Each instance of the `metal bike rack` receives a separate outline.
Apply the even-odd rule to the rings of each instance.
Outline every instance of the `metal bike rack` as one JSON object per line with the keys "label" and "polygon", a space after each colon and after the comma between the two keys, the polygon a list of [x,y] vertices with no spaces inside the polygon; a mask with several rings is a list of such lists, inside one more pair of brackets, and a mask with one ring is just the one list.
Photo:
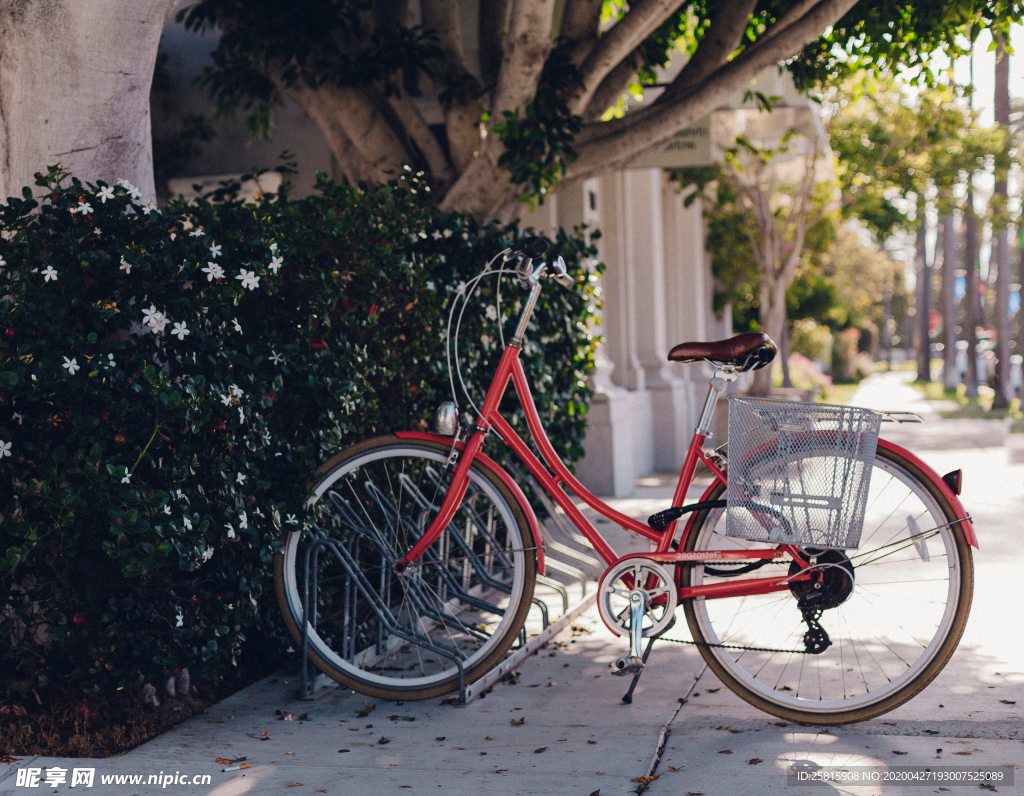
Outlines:
{"label": "metal bike rack", "polygon": [[[341,564],[348,578],[346,599],[354,599],[355,591],[369,604],[388,634],[455,662],[459,672],[459,702],[464,705],[479,697],[567,626],[596,601],[596,578],[604,568],[598,558],[584,551],[592,549],[588,541],[572,527],[568,520],[539,487],[532,491],[547,511],[548,519],[540,528],[545,554],[546,576],[537,576],[538,585],[526,623],[515,646],[500,663],[474,682],[467,685],[460,652],[455,648],[440,644],[402,624],[358,569],[358,547],[361,535],[354,534],[345,542],[331,538],[314,524],[312,539],[305,550],[302,587],[303,605],[303,629],[300,699],[314,700],[339,686],[325,674],[311,674],[309,663],[309,633],[317,627],[317,572],[321,552],[325,551]],[[339,497],[332,499],[329,492],[327,497],[339,512],[350,514],[345,501]],[[530,477],[513,470],[513,474],[521,484]],[[468,595],[460,595],[460,599],[473,599]],[[588,569],[595,573],[588,579]]]}

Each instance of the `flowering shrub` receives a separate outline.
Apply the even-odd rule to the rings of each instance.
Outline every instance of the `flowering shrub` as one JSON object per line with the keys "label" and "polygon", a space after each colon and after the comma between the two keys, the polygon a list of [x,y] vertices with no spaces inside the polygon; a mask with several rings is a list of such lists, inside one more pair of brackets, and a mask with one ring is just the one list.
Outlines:
{"label": "flowering shrub", "polygon": [[[282,529],[300,526],[303,493],[314,469],[336,450],[372,434],[423,425],[439,401],[449,398],[443,327],[451,301],[489,258],[509,244],[518,231],[435,210],[420,200],[426,188],[410,175],[375,193],[321,181],[320,194],[305,200],[144,205],[131,184],[86,186],[53,168],[38,181],[48,192],[38,204],[27,190],[0,208],[0,630],[0,672],[40,687],[57,681],[90,689],[135,686],[186,665],[213,681],[247,665],[246,651],[280,641],[269,568]],[[594,344],[586,329],[593,297],[593,250],[583,239],[561,235],[556,246],[578,283],[578,291],[546,290],[534,318],[524,356],[556,447],[571,461],[581,454]],[[463,321],[462,369],[478,401],[500,352],[493,315],[472,304]],[[523,298],[507,288],[502,307],[511,313]],[[480,291],[485,302],[494,296],[492,283]]]}

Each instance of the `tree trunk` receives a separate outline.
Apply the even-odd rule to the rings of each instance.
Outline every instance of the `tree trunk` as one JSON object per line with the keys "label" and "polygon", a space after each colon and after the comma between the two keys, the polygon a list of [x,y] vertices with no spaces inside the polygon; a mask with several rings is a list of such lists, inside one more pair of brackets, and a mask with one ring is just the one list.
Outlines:
{"label": "tree trunk", "polygon": [[[781,340],[785,321],[785,296],[787,285],[774,284],[764,277],[761,282],[760,291],[759,319],[761,330],[777,342]],[[771,365],[754,371],[750,395],[763,396],[769,395],[772,388]]]}
{"label": "tree trunk", "polygon": [[[1010,392],[1010,322],[1008,309],[1010,276],[1010,257],[1008,235],[1005,221],[996,220],[991,262],[997,267],[995,322],[997,338],[996,345],[997,369],[993,409],[1004,409],[1009,406]],[[1001,36],[997,36],[994,108],[995,123],[1008,130],[1010,119],[1009,70],[1009,55],[1005,50]],[[1003,198],[1001,203],[1004,208],[1007,196],[1007,182],[1005,173],[997,173],[994,195]]]}
{"label": "tree trunk", "polygon": [[155,200],[152,158],[149,98],[159,39],[178,0],[38,0],[34,2],[6,3],[0,8],[0,197],[20,194],[23,186],[33,186],[35,174],[58,162],[82,180],[114,182],[121,177],[138,186],[145,200]]}
{"label": "tree trunk", "polygon": [[930,347],[929,324],[930,302],[930,286],[931,272],[927,260],[927,225],[923,206],[920,211],[921,222],[918,229],[917,244],[918,276],[917,307],[919,338],[917,349],[917,380],[923,382],[930,382]]}
{"label": "tree trunk", "polygon": [[946,389],[955,389],[959,382],[955,361],[957,336],[956,331],[957,310],[955,296],[956,247],[954,218],[950,215],[942,219],[942,241],[943,251],[941,304],[943,316],[943,382]]}
{"label": "tree trunk", "polygon": [[968,177],[969,188],[965,213],[965,257],[966,285],[963,335],[968,344],[965,381],[967,397],[978,397],[977,350],[977,328],[980,308],[979,295],[978,253],[978,218],[974,211],[974,200],[972,176]]}

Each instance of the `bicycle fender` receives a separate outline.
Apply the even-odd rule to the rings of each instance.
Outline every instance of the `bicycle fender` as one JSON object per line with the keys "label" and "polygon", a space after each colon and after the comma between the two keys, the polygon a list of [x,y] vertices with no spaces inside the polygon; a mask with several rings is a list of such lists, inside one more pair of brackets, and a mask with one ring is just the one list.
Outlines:
{"label": "bicycle fender", "polygon": [[967,542],[976,549],[980,549],[972,523],[959,498],[934,470],[911,452],[896,444],[880,438],[878,442],[878,446],[896,453],[905,458],[921,470],[923,474],[939,487],[943,494],[950,502],[957,514],[961,519],[959,523],[964,532]]}
{"label": "bicycle fender", "polygon": [[[524,493],[512,477],[492,459],[484,454],[478,453],[475,458],[491,470],[512,493],[526,517],[533,535],[537,553],[538,571],[539,575],[545,575],[544,542],[540,532],[537,518]],[[395,436],[404,439],[416,439],[442,443],[450,447],[452,443],[452,438],[432,433],[422,432],[403,431],[395,432]],[[458,450],[464,450],[465,444],[461,442],[456,445]]]}

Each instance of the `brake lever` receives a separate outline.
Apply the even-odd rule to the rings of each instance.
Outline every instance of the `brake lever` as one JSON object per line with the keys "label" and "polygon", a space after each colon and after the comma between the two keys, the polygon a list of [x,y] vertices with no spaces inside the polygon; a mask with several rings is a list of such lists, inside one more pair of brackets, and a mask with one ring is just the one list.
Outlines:
{"label": "brake lever", "polygon": [[570,289],[575,286],[575,281],[572,276],[568,275],[565,263],[563,258],[560,255],[555,262],[555,273],[549,275],[565,289]]}

